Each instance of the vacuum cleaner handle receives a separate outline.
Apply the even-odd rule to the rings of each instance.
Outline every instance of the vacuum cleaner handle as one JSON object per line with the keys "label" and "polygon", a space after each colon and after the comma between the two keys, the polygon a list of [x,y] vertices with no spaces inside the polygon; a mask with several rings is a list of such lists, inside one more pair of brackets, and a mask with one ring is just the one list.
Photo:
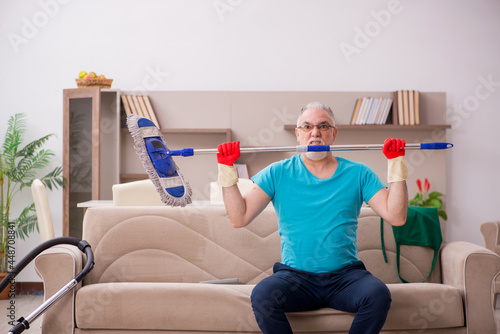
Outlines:
{"label": "vacuum cleaner handle", "polygon": [[[322,151],[351,151],[374,150],[379,150],[383,149],[383,144],[361,144],[359,145],[304,145],[292,146],[270,147],[254,147],[240,148],[240,153],[280,152],[299,152]],[[439,150],[452,148],[454,144],[443,142],[432,142],[430,143],[410,143],[405,145],[405,149],[432,150]],[[218,154],[218,149],[202,149],[184,148],[179,150],[167,150],[169,156],[181,156],[185,157],[200,154]]]}
{"label": "vacuum cleaner handle", "polygon": [[86,263],[83,269],[78,275],[52,296],[33,312],[25,318],[22,317],[16,321],[18,322],[9,332],[9,334],[19,334],[28,329],[30,324],[34,321],[47,309],[54,303],[75,287],[92,269],[94,265],[94,256],[90,246],[86,241],[71,237],[61,237],[57,238],[51,239],[41,244],[34,249],[17,264],[0,283],[0,292],[2,292],[7,286],[17,275],[20,272],[38,255],[45,250],[59,244],[68,244],[76,246],[84,253],[86,254]]}

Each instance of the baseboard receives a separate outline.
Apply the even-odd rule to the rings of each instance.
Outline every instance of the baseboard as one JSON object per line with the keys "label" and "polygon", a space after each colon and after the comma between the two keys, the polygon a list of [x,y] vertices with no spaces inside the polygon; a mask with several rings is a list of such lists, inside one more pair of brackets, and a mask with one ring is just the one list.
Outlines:
{"label": "baseboard", "polygon": [[27,295],[25,294],[32,295],[43,294],[43,282],[16,282],[15,285],[16,289],[15,290],[16,295]]}

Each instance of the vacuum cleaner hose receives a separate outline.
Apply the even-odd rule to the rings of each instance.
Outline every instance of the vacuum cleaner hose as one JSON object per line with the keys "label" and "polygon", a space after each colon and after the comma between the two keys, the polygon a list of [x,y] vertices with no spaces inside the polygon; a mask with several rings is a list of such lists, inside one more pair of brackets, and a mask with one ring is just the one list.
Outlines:
{"label": "vacuum cleaner hose", "polygon": [[17,264],[0,283],[0,291],[1,293],[17,275],[20,272],[38,255],[47,249],[60,244],[68,244],[78,247],[82,252],[86,254],[86,262],[84,267],[80,273],[61,289],[52,296],[31,314],[25,318],[22,317],[16,321],[18,322],[9,332],[9,334],[20,334],[25,330],[30,328],[30,324],[35,320],[49,307],[77,285],[84,277],[87,273],[91,271],[94,265],[94,256],[90,246],[86,241],[71,237],[61,237],[57,238],[51,239],[41,244],[34,249]]}
{"label": "vacuum cleaner hose", "polygon": [[94,263],[94,257],[90,245],[85,240],[81,240],[73,237],[58,237],[42,243],[26,255],[7,275],[0,284],[0,292],[2,292],[15,277],[38,255],[45,250],[59,244],[67,244],[77,246],[80,250],[86,254],[87,258],[85,267],[83,269],[75,278],[79,283],[86,274],[92,270]]}

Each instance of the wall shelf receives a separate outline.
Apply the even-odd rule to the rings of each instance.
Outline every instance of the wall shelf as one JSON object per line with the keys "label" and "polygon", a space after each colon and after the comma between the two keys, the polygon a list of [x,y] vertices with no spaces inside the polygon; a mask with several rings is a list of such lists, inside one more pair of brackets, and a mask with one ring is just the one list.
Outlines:
{"label": "wall shelf", "polygon": [[[221,134],[226,136],[226,141],[231,141],[231,128],[169,128],[165,129],[160,129],[162,134],[204,134],[202,135],[211,134]],[[128,128],[122,128],[122,132],[128,132]]]}
{"label": "wall shelf", "polygon": [[148,175],[145,173],[122,173],[124,174],[120,174],[120,183],[123,183],[137,181],[141,180],[148,179]]}
{"label": "wall shelf", "polygon": [[[336,126],[340,130],[437,130],[441,130],[450,129],[451,125],[444,124],[438,125],[407,125],[409,126],[401,125],[388,124],[380,125],[352,125],[340,124]],[[291,124],[287,124],[283,126],[285,130],[294,130],[296,127],[296,125]]]}

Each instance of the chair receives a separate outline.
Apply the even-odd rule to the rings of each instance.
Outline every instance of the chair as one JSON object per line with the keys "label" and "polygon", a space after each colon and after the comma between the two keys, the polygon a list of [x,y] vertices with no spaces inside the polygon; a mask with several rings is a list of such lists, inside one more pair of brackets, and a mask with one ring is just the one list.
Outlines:
{"label": "chair", "polygon": [[55,238],[53,223],[45,185],[38,179],[35,179],[31,186],[32,194],[35,206],[37,216],[38,226],[40,234],[41,241],[44,242],[51,239]]}
{"label": "chair", "polygon": [[[494,252],[500,256],[500,221],[495,221],[493,222],[488,222],[481,224],[480,230],[482,234],[484,239],[485,247],[486,248]],[[493,308],[496,304],[496,296],[500,291],[500,275],[497,275],[494,281],[493,288],[492,286],[493,292]]]}

